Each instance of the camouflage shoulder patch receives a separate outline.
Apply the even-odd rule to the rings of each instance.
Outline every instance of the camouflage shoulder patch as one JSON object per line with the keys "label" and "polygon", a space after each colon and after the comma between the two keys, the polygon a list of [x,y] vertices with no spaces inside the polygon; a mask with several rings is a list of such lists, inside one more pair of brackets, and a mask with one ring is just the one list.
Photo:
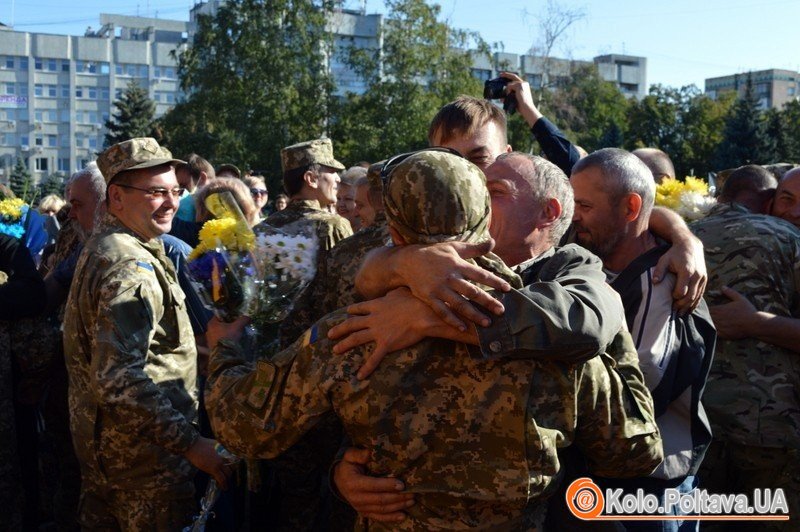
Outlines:
{"label": "camouflage shoulder patch", "polygon": [[266,360],[260,360],[257,364],[256,375],[251,389],[247,398],[247,404],[257,410],[261,410],[264,406],[270,390],[273,384],[276,371],[275,366]]}

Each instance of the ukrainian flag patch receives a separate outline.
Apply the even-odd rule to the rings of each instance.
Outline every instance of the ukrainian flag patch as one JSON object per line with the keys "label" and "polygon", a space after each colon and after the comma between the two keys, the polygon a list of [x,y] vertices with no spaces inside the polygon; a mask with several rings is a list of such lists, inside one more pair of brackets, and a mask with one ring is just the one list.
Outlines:
{"label": "ukrainian flag patch", "polygon": [[154,268],[153,265],[147,262],[141,261],[137,261],[136,263],[137,269],[142,269],[146,270],[150,272],[154,272]]}

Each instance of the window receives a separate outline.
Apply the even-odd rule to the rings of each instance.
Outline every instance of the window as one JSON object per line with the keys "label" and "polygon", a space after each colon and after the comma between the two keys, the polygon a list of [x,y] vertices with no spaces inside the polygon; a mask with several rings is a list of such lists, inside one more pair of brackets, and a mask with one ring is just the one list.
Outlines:
{"label": "window", "polygon": [[69,60],[63,60],[61,66],[61,71],[64,72],[69,72],[70,70],[70,65]]}
{"label": "window", "polygon": [[83,92],[83,87],[76,87],[76,91],[75,92],[76,98],[83,98],[84,90]]}
{"label": "window", "polygon": [[91,124],[96,124],[98,116],[97,112],[91,111],[88,114],[88,122]]}
{"label": "window", "polygon": [[162,76],[161,71],[161,67],[156,66],[155,68],[154,66],[154,77],[157,78],[161,78]]}
{"label": "window", "polygon": [[158,91],[157,90],[154,94],[153,99],[156,103],[160,103],[162,100],[162,93]]}
{"label": "window", "polygon": [[47,146],[50,147],[57,147],[57,135],[54,135],[50,134],[52,135],[47,135]]}
{"label": "window", "polygon": [[15,144],[15,134],[13,133],[5,133],[4,138],[4,144],[7,146],[14,146]]}
{"label": "window", "polygon": [[90,137],[88,140],[88,144],[90,149],[97,149],[98,145],[98,142],[97,137]]}
{"label": "window", "polygon": [[44,140],[42,135],[41,134],[37,134],[34,138],[34,145],[37,146],[43,146],[44,144]]}
{"label": "window", "polygon": [[24,57],[22,58],[20,58],[19,64],[20,70],[28,70],[28,59]]}
{"label": "window", "polygon": [[88,98],[91,99],[97,99],[97,88],[95,87],[89,87],[88,90]]}
{"label": "window", "polygon": [[53,98],[57,97],[57,86],[55,85],[47,85],[47,93],[48,97],[52,97]]}
{"label": "window", "polygon": [[36,58],[34,59],[35,65],[35,70],[43,70],[43,64],[42,59],[38,58]]}
{"label": "window", "polygon": [[4,86],[6,96],[7,95],[14,95],[15,93],[15,84],[11,83],[6,83]]}
{"label": "window", "polygon": [[35,111],[34,114],[34,118],[36,122],[43,122],[43,111]]}
{"label": "window", "polygon": [[58,122],[58,114],[56,110],[48,110],[46,114],[46,120],[49,122]]}
{"label": "window", "polygon": [[75,63],[75,69],[76,73],[82,73],[85,67],[85,63],[82,61],[76,60]]}
{"label": "window", "polygon": [[37,97],[42,97],[44,92],[43,89],[43,85],[41,84],[35,84],[34,89],[34,95]]}
{"label": "window", "polygon": [[37,171],[44,172],[48,171],[48,159],[45,157],[39,157],[35,158],[35,170]]}
{"label": "window", "polygon": [[60,120],[62,122],[69,122],[70,120],[70,111],[67,109],[63,109],[62,111],[61,109]]}
{"label": "window", "polygon": [[57,62],[55,59],[49,59],[47,65],[48,66],[47,70],[53,72],[58,71]]}
{"label": "window", "polygon": [[15,120],[16,116],[15,111],[14,109],[9,109],[5,110],[5,116],[6,120],[10,120],[11,121]]}
{"label": "window", "polygon": [[109,113],[105,112],[104,111],[101,115],[102,123],[105,124],[108,120],[109,122]]}
{"label": "window", "polygon": [[124,69],[122,64],[116,64],[115,67],[115,71],[116,75],[123,75]]}
{"label": "window", "polygon": [[165,77],[169,79],[176,79],[175,70],[173,67],[167,67],[165,70]]}
{"label": "window", "polygon": [[139,68],[139,76],[143,78],[147,78],[149,75],[149,69],[147,65],[140,65]]}
{"label": "window", "polygon": [[28,84],[26,83],[23,83],[19,84],[19,95],[23,96],[27,96],[28,92]]}
{"label": "window", "polygon": [[63,172],[69,173],[70,171],[70,161],[69,157],[65,158],[58,158],[58,171]]}
{"label": "window", "polygon": [[23,145],[29,145],[29,136],[27,135],[21,135],[20,138],[20,144]]}
{"label": "window", "polygon": [[110,70],[109,65],[107,62],[102,62],[104,63],[100,63],[100,73],[105,75],[109,74]]}
{"label": "window", "polygon": [[136,75],[136,69],[135,65],[129,64],[125,65],[126,69],[125,72],[127,76],[132,76],[132,77]]}
{"label": "window", "polygon": [[70,89],[69,85],[62,85],[61,88],[61,97],[64,98],[69,98],[70,96]]}
{"label": "window", "polygon": [[14,69],[14,58],[12,57],[7,57],[5,61],[5,68],[8,69]]}
{"label": "window", "polygon": [[108,88],[101,88],[100,92],[100,96],[102,100],[108,100],[110,95],[109,90]]}
{"label": "window", "polygon": [[89,63],[88,62],[87,68],[88,72],[94,74],[98,73],[97,72],[97,64],[93,62]]}
{"label": "window", "polygon": [[84,123],[84,112],[82,111],[77,111],[76,114],[76,123]]}
{"label": "window", "polygon": [[61,135],[60,138],[60,143],[61,147],[68,148],[70,144],[70,136],[68,135]]}
{"label": "window", "polygon": [[84,147],[85,139],[84,135],[79,133],[75,135],[75,146],[80,148]]}
{"label": "window", "polygon": [[482,81],[485,81],[491,79],[491,70],[485,69],[477,69],[473,68],[471,71],[472,76]]}
{"label": "window", "polygon": [[175,102],[175,95],[172,93],[166,93],[166,102],[170,104],[176,103]]}

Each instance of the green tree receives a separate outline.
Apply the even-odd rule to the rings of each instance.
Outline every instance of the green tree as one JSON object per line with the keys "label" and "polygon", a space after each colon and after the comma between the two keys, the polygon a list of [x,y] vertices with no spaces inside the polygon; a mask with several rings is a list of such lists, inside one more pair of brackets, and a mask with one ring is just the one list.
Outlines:
{"label": "green tree", "polygon": [[634,103],[630,110],[628,135],[626,140],[628,149],[644,147],[655,147],[667,152],[674,160],[679,155],[681,140],[681,125],[680,121],[693,87],[685,87],[678,89],[657,84],[650,87],[649,93],[640,101]]}
{"label": "green tree", "polygon": [[789,141],[788,152],[786,156],[786,161],[795,163],[800,162],[800,100],[793,100],[784,105],[782,112],[787,132],[787,136]]}
{"label": "green tree", "polygon": [[41,180],[38,186],[39,197],[44,197],[50,194],[56,194],[62,197],[64,196],[65,182],[64,175],[57,173],[49,175]]}
{"label": "green tree", "polygon": [[717,169],[734,168],[746,164],[762,164],[772,162],[765,158],[765,139],[763,123],[759,109],[759,103],[753,91],[752,78],[748,75],[745,94],[735,102],[725,122],[723,137],[722,141],[717,151],[715,160]]}
{"label": "green tree", "polygon": [[290,144],[320,137],[326,134],[330,117],[330,104],[334,85],[328,69],[329,55],[332,48],[331,34],[326,30],[325,21],[335,3],[328,0],[230,0],[220,7],[215,16],[200,16],[192,45],[178,57],[181,88],[187,96],[159,121],[166,145],[177,155],[196,152],[213,161],[234,163],[241,167],[257,169],[267,175],[273,188],[280,185],[280,149]]}
{"label": "green tree", "polygon": [[132,138],[154,136],[154,126],[155,104],[149,97],[147,91],[134,81],[130,81],[125,90],[113,104],[116,109],[109,120],[104,124],[107,130],[104,140],[104,145],[109,146]]}
{"label": "green tree", "polygon": [[787,114],[776,109],[769,109],[763,115],[763,122],[765,144],[764,149],[764,160],[769,163],[788,162],[793,150],[793,143],[789,136],[789,128],[787,122]]}
{"label": "green tree", "polygon": [[439,20],[440,6],[428,4],[425,0],[389,0],[385,2],[388,11],[381,29],[382,51],[351,47],[343,52],[342,59],[359,76],[367,82],[367,90],[361,95],[349,94],[338,104],[336,120],[332,124],[333,138],[337,140],[337,149],[343,158],[351,160],[379,160],[400,152],[427,146],[427,132],[431,120],[440,107],[462,94],[478,96],[482,93],[482,84],[470,74],[474,53],[466,50],[477,49],[479,53],[488,53],[488,46],[474,33],[450,28],[446,23]]}
{"label": "green tree", "polygon": [[17,158],[16,162],[10,173],[9,180],[9,186],[16,196],[30,202],[34,201],[32,197],[35,189],[30,172],[21,158]]}
{"label": "green tree", "polygon": [[549,99],[549,104],[543,111],[551,116],[555,122],[574,142],[590,152],[622,141],[626,134],[628,113],[631,103],[613,84],[602,79],[595,65],[586,65],[575,70],[569,80],[557,89]]}

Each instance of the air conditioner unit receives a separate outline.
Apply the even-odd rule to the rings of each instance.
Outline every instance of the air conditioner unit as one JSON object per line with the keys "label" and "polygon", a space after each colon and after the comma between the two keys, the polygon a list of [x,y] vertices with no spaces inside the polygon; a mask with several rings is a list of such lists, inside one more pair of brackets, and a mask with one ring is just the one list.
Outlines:
{"label": "air conditioner unit", "polygon": [[6,129],[15,129],[16,127],[16,121],[14,120],[8,120],[6,125]]}
{"label": "air conditioner unit", "polygon": [[26,152],[28,152],[30,149],[29,145],[21,145],[20,147],[21,151]]}
{"label": "air conditioner unit", "polygon": [[40,153],[42,150],[42,148],[38,146],[35,146],[32,151],[34,152],[32,153]]}
{"label": "air conditioner unit", "polygon": [[40,130],[42,129],[42,125],[41,123],[37,123],[33,125],[33,129],[36,130]]}

